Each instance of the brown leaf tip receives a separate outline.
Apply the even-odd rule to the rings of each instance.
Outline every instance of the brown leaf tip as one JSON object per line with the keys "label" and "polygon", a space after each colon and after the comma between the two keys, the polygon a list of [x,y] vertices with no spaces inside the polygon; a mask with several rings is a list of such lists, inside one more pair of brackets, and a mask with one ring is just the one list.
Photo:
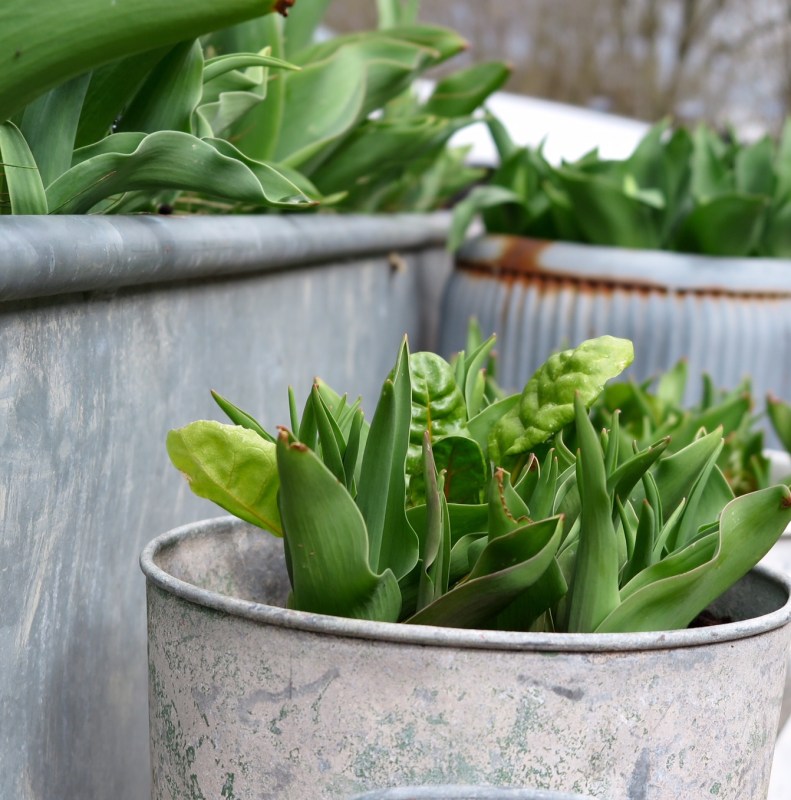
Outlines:
{"label": "brown leaf tip", "polygon": [[277,0],[275,7],[275,11],[281,14],[282,16],[287,17],[289,9],[294,6],[296,0]]}
{"label": "brown leaf tip", "polygon": [[781,502],[781,507],[782,509],[786,509],[791,508],[791,494],[788,494]]}

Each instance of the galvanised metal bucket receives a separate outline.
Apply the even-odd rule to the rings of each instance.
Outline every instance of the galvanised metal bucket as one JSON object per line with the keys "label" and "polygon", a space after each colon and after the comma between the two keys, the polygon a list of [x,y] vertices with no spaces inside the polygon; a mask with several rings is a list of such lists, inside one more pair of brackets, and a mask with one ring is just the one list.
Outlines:
{"label": "galvanised metal bucket", "polygon": [[746,374],[751,374],[755,396],[762,398],[770,390],[782,397],[791,398],[791,260],[705,257],[687,254],[542,241],[510,236],[488,236],[468,241],[458,253],[455,271],[447,286],[443,304],[441,347],[446,354],[464,347],[469,317],[476,316],[485,334],[498,332],[499,376],[502,386],[520,388],[552,351],[577,344],[584,339],[608,333],[635,341],[635,359],[631,374],[642,380],[670,367],[683,356],[688,360],[690,375],[687,402],[698,400],[701,387],[697,375],[707,370],[719,387],[734,388]]}
{"label": "galvanised metal bucket", "polygon": [[154,540],[140,560],[148,581],[149,678],[153,798],[234,796],[262,800],[323,800],[397,785],[454,784],[525,786],[625,800],[707,800],[711,797],[755,799],[766,796],[791,632],[790,584],[784,576],[754,569],[715,604],[714,610],[737,621],[707,628],[636,634],[539,634],[424,627],[344,619],[281,608],[289,588],[279,540],[230,517],[180,527]]}
{"label": "galvanised metal bucket", "polygon": [[[791,578],[791,526],[789,526],[771,550],[762,560],[761,564],[772,569],[782,571]],[[770,482],[777,483],[786,480],[791,474],[791,455],[783,451],[767,450],[763,452],[770,462]],[[780,729],[784,728],[791,716],[791,659],[789,661],[786,677],[786,684],[780,716]]]}
{"label": "galvanised metal bucket", "polygon": [[408,787],[379,790],[357,796],[354,800],[594,800],[588,796],[530,789],[459,786],[424,786],[422,787]]}

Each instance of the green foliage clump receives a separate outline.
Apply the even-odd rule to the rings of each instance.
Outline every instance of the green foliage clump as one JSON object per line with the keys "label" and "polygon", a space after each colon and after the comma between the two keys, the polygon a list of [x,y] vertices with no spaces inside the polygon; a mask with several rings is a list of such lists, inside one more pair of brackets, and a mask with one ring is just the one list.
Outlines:
{"label": "green foliage clump", "polygon": [[[3,103],[6,78],[0,74],[0,213],[35,214],[129,213],[169,208],[178,211],[215,211],[304,210],[320,205],[355,211],[396,210],[423,211],[437,207],[481,174],[464,166],[464,151],[446,147],[453,133],[474,121],[473,111],[506,80],[509,70],[503,63],[488,63],[466,68],[442,80],[428,99],[418,100],[412,86],[421,75],[464,50],[467,43],[452,30],[417,23],[417,5],[381,4],[384,28],[314,41],[328,2],[312,0],[295,4],[286,20],[272,13],[211,34],[209,24],[227,24],[271,9],[278,4],[233,0],[225,14],[201,0],[193,21],[189,9],[151,9],[152,0],[128,0],[126,15],[135,19],[124,28],[106,2],[88,0],[81,20],[118,47],[115,61],[101,36],[72,32],[73,53],[65,60],[73,74],[53,87],[50,53],[42,53],[39,72],[26,76],[26,92],[40,94],[22,107]],[[15,42],[24,33],[10,26],[0,36]]]}
{"label": "green foliage clump", "polygon": [[621,160],[604,160],[594,150],[575,161],[551,166],[540,148],[517,148],[497,119],[489,121],[502,161],[486,186],[475,189],[457,208],[451,245],[458,247],[475,213],[482,212],[488,232],[629,248],[670,250],[718,256],[746,256],[791,258],[791,124],[787,124],[778,144],[766,137],[752,144],[742,144],[731,137],[723,137],[704,124],[691,131],[662,121],[649,131],[629,158]]}
{"label": "green foliage clump", "polygon": [[[369,423],[359,406],[316,380],[301,414],[290,392],[290,425],[275,436],[225,398],[214,396],[234,425],[200,420],[168,434],[168,453],[198,495],[283,538],[292,589],[289,605],[299,610],[392,622],[515,630],[605,632],[682,629],[765,555],[791,520],[791,490],[785,486],[768,487],[736,498],[719,466],[726,447],[723,425],[731,425],[729,398],[680,421],[658,404],[678,401],[679,374],[670,374],[652,399],[641,386],[607,383],[632,362],[631,342],[604,336],[549,358],[520,393],[505,395],[490,374],[494,336],[484,342],[473,327],[467,349],[449,363],[434,353],[410,353],[404,341]],[[611,403],[622,399],[658,409],[646,424],[636,412],[623,424]],[[588,409],[608,424],[597,432]]]}

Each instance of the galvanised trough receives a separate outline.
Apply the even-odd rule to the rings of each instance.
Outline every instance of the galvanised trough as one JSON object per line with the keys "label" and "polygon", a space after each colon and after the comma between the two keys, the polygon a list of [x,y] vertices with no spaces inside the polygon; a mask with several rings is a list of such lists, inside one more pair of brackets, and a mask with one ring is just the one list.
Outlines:
{"label": "galvanised trough", "polygon": [[223,418],[208,394],[213,387],[271,424],[287,419],[287,385],[308,388],[315,374],[362,396],[371,409],[404,332],[415,349],[435,347],[438,299],[451,264],[445,250],[446,220],[435,216],[342,217],[316,216],[153,217],[142,216],[0,217],[0,515],[0,799],[5,800],[140,800],[150,792],[144,587],[135,562],[152,533],[211,514],[211,505],[194,497],[169,461],[164,447],[167,430],[197,418]]}
{"label": "galvanised trough", "polygon": [[755,395],[761,399],[770,390],[782,398],[791,399],[791,261],[757,258],[728,258],[545,241],[509,236],[488,236],[468,241],[457,254],[456,268],[447,287],[443,306],[441,344],[444,353],[463,348],[469,316],[477,317],[485,333],[498,332],[499,382],[508,387],[520,388],[551,352],[605,333],[634,340],[636,358],[630,373],[642,380],[668,368],[682,357],[687,359],[691,377],[686,402],[698,400],[701,387],[698,375],[709,371],[718,387],[733,388],[749,373]]}
{"label": "galvanised trough", "polygon": [[533,634],[397,625],[316,615],[282,608],[288,589],[280,541],[235,519],[223,518],[181,527],[154,540],[140,559],[148,581],[149,691],[154,800],[194,796],[255,798],[259,800],[321,800],[400,785],[453,784],[524,786],[626,800],[756,799],[766,796],[791,634],[788,578],[754,569],[715,604],[713,610],[736,621],[707,628],[636,634]]}

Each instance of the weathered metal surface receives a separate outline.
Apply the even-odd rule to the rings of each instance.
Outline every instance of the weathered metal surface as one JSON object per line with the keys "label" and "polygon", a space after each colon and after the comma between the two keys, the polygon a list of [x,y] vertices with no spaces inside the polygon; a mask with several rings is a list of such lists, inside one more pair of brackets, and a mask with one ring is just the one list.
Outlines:
{"label": "weathered metal surface", "polygon": [[198,794],[217,798],[224,791],[261,800],[345,798],[358,792],[396,785],[453,783],[525,786],[631,800],[701,800],[705,798],[760,798],[766,795],[789,645],[789,583],[785,577],[754,571],[717,602],[717,609],[738,621],[731,624],[684,631],[610,635],[536,634],[460,630],[366,622],[296,612],[266,604],[282,603],[288,589],[280,541],[242,523],[226,518],[179,528],[151,543],[140,560],[148,578],[149,668],[154,800]]}
{"label": "weathered metal surface", "polygon": [[447,353],[463,347],[469,316],[477,316],[485,332],[497,331],[501,380],[505,386],[520,387],[552,351],[604,333],[633,339],[636,355],[631,374],[641,380],[670,367],[680,358],[687,358],[692,378],[688,385],[687,402],[697,400],[702,387],[696,376],[707,370],[719,386],[734,387],[750,373],[757,398],[769,391],[791,399],[791,262],[774,259],[731,259],[528,240],[511,237],[486,237],[468,242],[458,255],[458,266],[449,283],[443,305],[441,347]]}
{"label": "weathered metal surface", "polygon": [[[0,798],[19,800],[139,800],[150,792],[144,583],[136,566],[139,551],[154,532],[215,513],[214,505],[194,498],[167,458],[164,445],[166,430],[198,418],[223,418],[208,395],[214,387],[270,424],[288,420],[287,385],[306,393],[315,374],[348,391],[363,394],[369,414],[405,331],[414,347],[430,346],[438,297],[449,267],[436,220],[383,219],[379,243],[376,219],[252,218],[184,220],[91,218],[62,220],[0,218],[0,507],[3,521],[0,546]],[[19,266],[28,264],[41,279],[41,293],[70,286],[81,293],[11,302],[7,300],[32,291]],[[159,274],[147,259],[158,249],[172,263]],[[292,263],[297,256],[304,269],[277,270],[278,265]],[[392,249],[402,255],[397,270],[388,257]],[[170,283],[142,286],[157,278],[157,273]],[[238,256],[241,274],[229,275]]]}
{"label": "weathered metal surface", "polygon": [[329,263],[376,253],[440,247],[445,243],[448,220],[441,215],[394,215],[347,217],[309,215],[204,217],[123,216],[20,216],[3,219],[0,228],[0,299],[7,300],[83,291],[110,290],[124,286],[289,269],[318,262]]}
{"label": "weathered metal surface", "polygon": [[446,786],[432,787],[411,787],[387,789],[358,795],[354,800],[594,800],[588,796],[559,792],[514,788]]}
{"label": "weathered metal surface", "polygon": [[[791,525],[762,561],[762,565],[785,573],[791,577]],[[778,483],[791,476],[791,456],[784,451],[768,450],[763,453],[768,457],[770,462],[770,481]],[[785,688],[781,710],[779,724],[780,729],[784,728],[791,716],[791,659],[787,667]]]}

